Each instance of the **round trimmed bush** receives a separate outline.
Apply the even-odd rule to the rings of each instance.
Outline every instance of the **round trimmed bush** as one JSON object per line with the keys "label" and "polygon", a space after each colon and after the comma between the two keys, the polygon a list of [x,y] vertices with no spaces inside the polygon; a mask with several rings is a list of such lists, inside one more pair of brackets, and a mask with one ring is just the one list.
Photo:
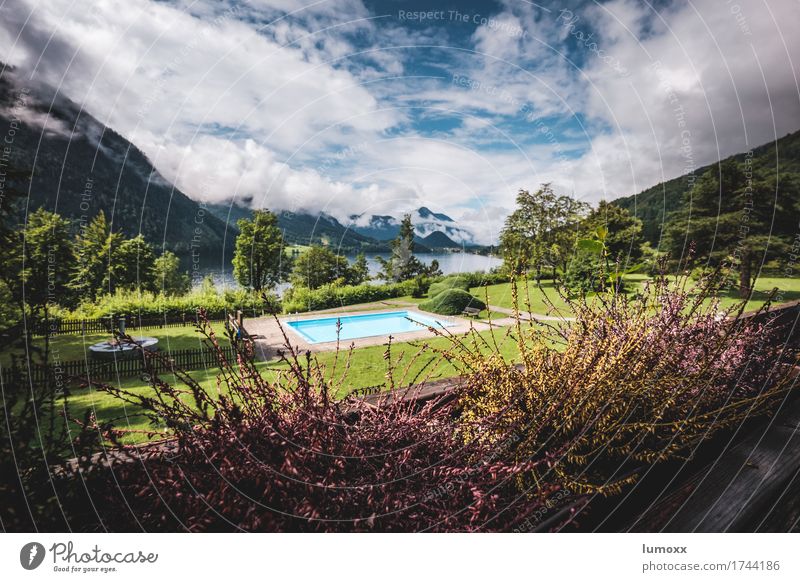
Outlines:
{"label": "round trimmed bush", "polygon": [[448,277],[430,285],[428,292],[428,296],[432,298],[441,293],[447,290],[454,289],[458,289],[469,292],[470,286],[470,281],[465,277],[454,276],[456,277]]}
{"label": "round trimmed bush", "polygon": [[426,311],[443,315],[459,315],[468,307],[484,310],[486,306],[484,302],[461,289],[448,289],[438,294],[434,297],[426,301],[419,304],[419,308]]}

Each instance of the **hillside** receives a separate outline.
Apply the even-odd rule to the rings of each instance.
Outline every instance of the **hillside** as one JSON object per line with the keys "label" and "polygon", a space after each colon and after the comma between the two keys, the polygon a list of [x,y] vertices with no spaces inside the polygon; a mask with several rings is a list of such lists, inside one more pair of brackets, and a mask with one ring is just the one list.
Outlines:
{"label": "hillside", "polygon": [[[691,186],[690,175],[686,174],[647,189],[636,195],[615,199],[613,203],[630,211],[643,220],[643,235],[654,247],[658,244],[665,218],[680,208],[683,203],[684,194]],[[800,131],[798,131],[753,149],[753,171],[758,172],[780,171],[800,174]],[[697,169],[694,174],[697,178],[710,169],[717,167],[717,162]],[[744,152],[725,159],[734,159],[739,162],[743,162],[747,156]]]}
{"label": "hillside", "polygon": [[432,249],[455,249],[460,248],[464,245],[455,242],[442,232],[436,231],[425,237],[416,237],[418,238],[417,242],[420,243],[426,247]]}
{"label": "hillside", "polygon": [[[342,252],[379,252],[388,250],[388,243],[366,236],[346,227],[333,217],[324,213],[317,216],[305,213],[284,212],[277,212],[278,221],[287,245],[304,245],[317,244],[328,245]],[[243,218],[250,218],[252,211],[239,203],[223,203],[206,205],[209,212],[227,224],[229,229],[234,233],[238,233],[237,221]]]}
{"label": "hillside", "polygon": [[149,242],[186,254],[190,249],[217,251],[221,248],[226,226],[162,177],[137,147],[46,85],[23,85],[13,69],[7,67],[0,78],[0,127],[14,130],[6,164],[32,177],[29,183],[13,185],[31,194],[18,210],[16,220],[21,222],[26,214],[40,206],[74,220],[76,232],[80,220],[89,220],[102,210],[111,221],[113,228],[130,236],[142,233]]}

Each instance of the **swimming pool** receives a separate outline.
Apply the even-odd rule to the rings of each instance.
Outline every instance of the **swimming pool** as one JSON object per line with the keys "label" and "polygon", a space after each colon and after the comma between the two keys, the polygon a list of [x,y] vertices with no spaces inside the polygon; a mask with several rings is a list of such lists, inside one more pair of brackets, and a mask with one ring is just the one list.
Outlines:
{"label": "swimming pool", "polygon": [[337,338],[337,321],[341,321],[340,340],[349,340],[367,337],[384,336],[402,333],[420,331],[426,326],[438,327],[448,327],[455,324],[443,318],[439,319],[414,312],[402,311],[395,312],[300,320],[289,322],[287,325],[309,343],[335,342]]}

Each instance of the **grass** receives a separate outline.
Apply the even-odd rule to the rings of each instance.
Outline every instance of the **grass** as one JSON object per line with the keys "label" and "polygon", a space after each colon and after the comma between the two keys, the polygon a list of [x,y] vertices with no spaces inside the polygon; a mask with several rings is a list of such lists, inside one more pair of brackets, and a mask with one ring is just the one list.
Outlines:
{"label": "grass", "polygon": [[[132,431],[123,441],[129,443],[145,442],[155,437],[151,432],[161,428],[152,426],[138,407],[125,403],[102,391],[89,387],[72,389],[68,401],[72,418],[82,418],[86,409],[92,410],[99,422],[113,422],[116,427]],[[443,349],[451,345],[447,338],[434,338],[426,341],[399,342],[392,345],[391,355],[394,366],[394,380],[398,387],[426,379],[431,380],[452,377],[462,372],[435,353],[427,351],[416,357],[423,345]],[[340,388],[335,397],[341,398],[354,389],[378,385],[385,382],[388,367],[384,357],[386,346],[380,345],[356,349],[351,352],[346,385]],[[348,355],[348,351],[341,351],[335,372],[334,367],[335,352],[322,352],[315,355],[329,380],[340,378]],[[512,360],[517,358],[519,349],[516,340],[502,328],[495,331],[500,353]],[[191,377],[213,395],[217,390],[217,368],[190,371]],[[143,396],[154,395],[154,389],[139,378],[124,378],[112,384]],[[267,379],[274,379],[287,367],[276,362],[259,362],[257,366]],[[162,375],[163,380],[176,384],[177,379],[171,374]],[[481,332],[483,336],[489,339],[489,332]]]}
{"label": "grass", "polygon": [[[50,352],[48,359],[51,364],[54,360],[64,361],[85,359],[90,357],[89,346],[110,339],[110,333],[80,335],[76,334],[69,334],[57,335],[50,338]],[[141,330],[129,330],[132,336],[143,336],[156,337],[159,341],[158,347],[162,351],[170,352],[186,349],[203,347],[194,325],[162,328],[149,328]],[[10,365],[13,355],[24,356],[24,349],[20,348],[12,351],[8,350],[0,353],[0,365]],[[36,336],[31,351],[44,349],[45,338]],[[211,325],[219,336],[224,334],[224,323],[217,322]],[[34,356],[33,360],[39,362],[40,358]]]}
{"label": "grass", "polygon": [[[530,312],[538,314],[550,314],[554,309],[568,315],[569,309],[550,280],[546,280],[537,285],[535,281],[518,282],[520,304],[523,311],[528,311],[527,303],[530,302]],[[777,302],[788,302],[800,299],[800,279],[792,278],[762,277],[756,281],[753,295],[746,305],[746,310],[755,310],[762,306],[774,288],[778,288],[780,292]],[[488,305],[510,309],[514,308],[510,282],[491,286],[471,288],[471,293],[485,301],[488,295]],[[637,292],[649,277],[645,275],[629,275],[625,277],[629,292]],[[729,289],[720,296],[721,307],[726,308],[739,302],[738,289]]]}

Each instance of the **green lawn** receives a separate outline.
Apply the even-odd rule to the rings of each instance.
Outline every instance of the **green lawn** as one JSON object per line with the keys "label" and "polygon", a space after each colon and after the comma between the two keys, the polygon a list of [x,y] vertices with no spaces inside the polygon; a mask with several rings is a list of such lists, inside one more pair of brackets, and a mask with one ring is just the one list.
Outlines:
{"label": "green lawn", "polygon": [[[529,310],[537,314],[551,314],[554,308],[569,313],[568,307],[554,287],[553,282],[545,279],[539,286],[534,281],[518,282],[520,309],[524,312]],[[747,304],[746,309],[751,310],[761,307],[772,290],[777,287],[781,291],[780,301],[786,302],[800,299],[800,278],[786,278],[764,277],[757,280],[753,297]],[[506,283],[470,289],[472,294],[485,301],[488,292],[488,301],[490,305],[511,309],[513,305],[511,283]],[[624,278],[629,282],[628,289],[630,293],[640,289],[644,281],[649,278],[645,275],[629,275]],[[733,305],[739,301],[737,290],[731,289],[721,297],[721,306],[726,307]]]}
{"label": "green lawn", "polygon": [[[69,334],[57,335],[50,338],[50,353],[48,359],[51,363],[56,360],[64,361],[84,359],[89,357],[89,346],[110,339],[110,334]],[[128,330],[132,336],[144,336],[155,337],[159,339],[159,350],[169,352],[186,349],[202,347],[200,337],[197,333],[194,325],[183,326],[164,328],[148,328],[141,330]],[[20,348],[12,351],[8,350],[0,353],[0,364],[9,365],[14,353],[20,356],[24,355],[24,349]],[[222,322],[211,324],[216,334],[221,337],[224,335],[224,326]],[[34,349],[44,350],[44,337],[36,336],[34,340]],[[33,359],[36,363],[41,361],[41,356],[35,354]]]}
{"label": "green lawn", "polygon": [[[434,353],[426,352],[415,358],[424,343],[437,348],[445,348],[450,344],[446,338],[435,338],[427,341],[399,342],[392,345],[392,360],[395,364],[394,379],[398,386],[420,381],[451,377],[460,373],[457,368]],[[113,421],[118,428],[140,431],[152,430],[152,426],[137,407],[128,405],[104,392],[91,388],[73,389],[68,400],[72,417],[82,418],[85,409],[91,409],[99,421]],[[387,364],[384,358],[385,346],[371,346],[352,350],[346,383],[338,389],[336,397],[342,397],[354,389],[386,383]],[[339,354],[337,370],[332,370],[335,355],[332,351],[316,354],[318,362],[326,369],[326,378],[338,380],[341,376],[349,352],[344,351]],[[501,353],[509,359],[516,359],[518,352],[517,342],[507,335],[507,329],[500,328],[494,332]],[[194,370],[189,374],[210,393],[216,392],[217,369]],[[112,384],[142,395],[153,395],[153,389],[140,378],[126,378]],[[275,362],[262,362],[257,365],[266,378],[275,379],[278,370],[286,367]],[[134,433],[125,438],[125,442],[142,442],[149,439],[148,434]],[[166,375],[161,378],[171,382],[176,382],[175,376]],[[489,332],[481,332],[489,340]]]}

